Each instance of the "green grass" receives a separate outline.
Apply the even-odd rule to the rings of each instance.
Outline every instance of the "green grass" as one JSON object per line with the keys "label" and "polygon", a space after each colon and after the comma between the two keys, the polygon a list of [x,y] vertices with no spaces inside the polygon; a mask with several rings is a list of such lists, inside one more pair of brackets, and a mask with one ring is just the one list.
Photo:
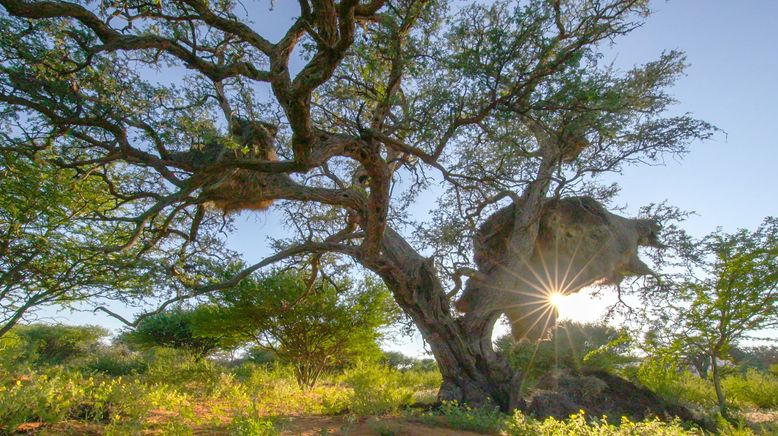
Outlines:
{"label": "green grass", "polygon": [[[312,389],[300,390],[291,368],[278,364],[263,365],[248,363],[232,368],[205,360],[198,360],[167,350],[160,350],[144,357],[141,371],[130,370],[121,376],[110,375],[126,371],[104,371],[87,364],[77,367],[56,366],[34,370],[17,368],[0,371],[0,434],[9,433],[19,424],[27,422],[57,423],[67,421],[96,424],[107,433],[137,433],[148,430],[185,434],[199,426],[223,428],[233,434],[277,434],[279,423],[275,416],[344,415],[356,419],[367,416],[397,416],[404,412],[409,419],[423,423],[488,434],[568,435],[684,435],[701,433],[687,429],[677,422],[668,423],[652,420],[636,423],[624,420],[616,426],[604,420],[577,414],[566,420],[538,420],[519,413],[506,415],[493,408],[475,409],[447,402],[431,412],[412,412],[407,407],[422,398],[431,404],[442,379],[437,371],[401,371],[373,364],[360,364],[336,374],[328,374]],[[778,407],[778,378],[769,373],[750,370],[743,374],[732,373],[724,378],[724,390],[738,410]],[[645,382],[651,382],[647,374],[656,377],[663,392],[675,395],[685,403],[715,410],[715,398],[710,382],[687,373],[669,374],[652,370],[643,372]],[[750,434],[745,425],[735,426],[720,422],[722,434]],[[392,429],[375,427],[377,433],[390,434]],[[115,368],[107,361],[106,367]]]}

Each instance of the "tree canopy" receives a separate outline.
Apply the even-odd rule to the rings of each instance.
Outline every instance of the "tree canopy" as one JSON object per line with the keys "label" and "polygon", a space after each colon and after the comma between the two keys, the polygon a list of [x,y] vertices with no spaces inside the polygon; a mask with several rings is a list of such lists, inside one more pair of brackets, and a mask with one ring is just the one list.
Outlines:
{"label": "tree canopy", "polygon": [[[153,264],[177,280],[154,295],[169,303],[234,285],[253,272],[277,262],[315,262],[323,255],[343,255],[380,277],[432,348],[444,378],[440,399],[481,403],[491,400],[506,410],[517,404],[517,379],[505,360],[492,351],[491,330],[501,311],[493,304],[516,280],[510,275],[533,253],[540,211],[549,197],[588,195],[604,203],[618,188],[598,181],[602,173],[620,171],[625,165],[659,161],[668,155],[683,155],[691,141],[710,137],[713,127],[686,114],[666,115],[673,100],[666,90],[684,72],[684,54],[670,50],[655,60],[622,72],[603,60],[600,47],[638,27],[649,11],[646,0],[502,1],[456,7],[442,0],[299,0],[299,13],[279,39],[273,42],[253,20],[257,1],[244,8],[240,2],[187,0],[152,3],[0,0],[0,111],[5,126],[0,137],[1,153],[42,158],[55,169],[94,179],[111,204],[88,212],[89,221],[110,231],[112,242],[86,240],[79,249],[104,259],[117,253]],[[294,233],[290,239],[276,241],[277,253],[224,280],[208,271],[225,260],[220,231],[225,228],[224,212],[262,209],[271,206],[284,214]],[[509,201],[518,204],[508,247],[515,255],[485,276],[474,276],[471,245],[476,226]],[[449,303],[463,277],[480,282],[482,308],[457,318]],[[440,200],[431,220],[418,223],[408,212],[419,194],[439,184]]]}
{"label": "tree canopy", "polygon": [[157,346],[174,348],[186,350],[201,358],[218,349],[232,343],[227,338],[227,334],[221,332],[211,335],[199,333],[195,324],[198,317],[198,308],[190,309],[182,307],[177,307],[143,318],[134,329],[123,332],[119,337],[120,341],[139,348],[149,348]]}
{"label": "tree canopy", "polygon": [[730,235],[718,230],[694,244],[694,248],[682,258],[685,269],[673,280],[663,286],[676,301],[673,305],[656,307],[656,312],[665,324],[665,336],[689,354],[703,356],[710,365],[721,412],[727,417],[727,406],[720,382],[720,361],[731,358],[733,348],[745,339],[753,338],[762,330],[778,327],[778,220],[769,216],[754,232],[742,229]]}

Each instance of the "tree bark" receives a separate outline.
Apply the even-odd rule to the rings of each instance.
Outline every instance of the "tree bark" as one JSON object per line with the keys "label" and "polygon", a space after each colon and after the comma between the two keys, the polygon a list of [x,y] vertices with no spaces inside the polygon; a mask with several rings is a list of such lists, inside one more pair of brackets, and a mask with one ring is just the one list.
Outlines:
{"label": "tree bark", "polygon": [[713,381],[718,403],[721,414],[725,419],[729,419],[728,408],[726,403],[726,399],[723,391],[721,387],[720,374],[719,368],[716,356],[714,353],[711,357],[711,368]]}
{"label": "tree bark", "polygon": [[[455,318],[451,311],[451,305],[431,259],[424,258],[394,230],[387,226],[384,235],[380,256],[363,256],[359,261],[380,276],[391,291],[400,307],[411,317],[436,358],[443,380],[438,399],[442,401],[456,401],[474,406],[495,405],[506,413],[523,405],[520,395],[522,376],[510,368],[507,359],[494,351],[492,341],[493,327],[501,314],[507,293],[501,291],[512,281],[511,271],[519,267],[522,261],[520,255],[507,260],[497,272],[478,285],[483,294],[479,300],[479,307],[462,317]],[[538,228],[537,220],[549,186],[553,166],[550,159],[544,159],[538,170],[536,180],[525,189],[520,212],[516,214],[516,228],[524,231],[514,233],[511,242],[511,251],[528,256],[532,253]]]}
{"label": "tree bark", "polygon": [[449,300],[435,270],[432,259],[425,258],[418,253],[398,234],[392,228],[387,228],[383,239],[382,256],[371,259],[360,259],[361,263],[379,275],[393,293],[397,302],[407,315],[411,317],[436,358],[443,380],[438,397],[440,401],[456,401],[474,406],[493,405],[506,412],[520,405],[519,391],[521,379],[511,369],[506,359],[493,351],[491,340],[492,327],[497,319],[497,315],[490,317],[477,325],[466,325],[452,314]]}

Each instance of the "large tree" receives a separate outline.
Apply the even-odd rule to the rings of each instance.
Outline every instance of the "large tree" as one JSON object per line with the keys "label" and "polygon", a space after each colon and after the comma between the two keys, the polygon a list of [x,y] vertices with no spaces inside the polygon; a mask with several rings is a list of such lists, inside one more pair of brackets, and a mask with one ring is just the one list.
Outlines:
{"label": "large tree", "polygon": [[[516,284],[513,275],[532,256],[547,198],[587,194],[604,202],[616,189],[598,183],[597,176],[632,163],[660,161],[666,154],[683,154],[689,141],[710,135],[710,126],[686,115],[662,116],[673,100],[663,91],[684,71],[683,54],[669,51],[656,60],[623,72],[601,62],[600,47],[638,27],[648,12],[647,0],[596,0],[492,2],[448,10],[448,2],[416,0],[300,0],[298,15],[277,42],[263,35],[261,2],[182,0],[159,2],[110,1],[88,2],[0,0],[5,12],[0,19],[0,107],[10,127],[3,133],[2,148],[30,154],[46,149],[57,150],[51,164],[98,177],[119,205],[95,217],[114,226],[125,242],[91,249],[106,253],[138,250],[139,257],[156,246],[170,256],[162,261],[187,289],[166,301],[177,300],[232,285],[257,270],[278,261],[312,261],[325,254],[344,255],[381,278],[428,343],[444,376],[440,398],[478,403],[491,400],[506,410],[518,404],[519,378],[492,348],[491,331],[502,310],[497,303]],[[284,212],[296,233],[292,239],[277,243],[278,252],[222,282],[208,277],[203,263],[189,262],[189,255],[205,247],[203,224],[227,211],[268,208]],[[501,205],[516,204],[511,214],[506,256],[492,262],[488,273],[472,269],[471,243],[476,227]],[[417,195],[436,186],[441,200],[431,222],[417,223],[407,214]],[[450,301],[463,277],[470,275],[476,303],[463,318],[453,312]],[[609,219],[595,206],[595,215]]]}

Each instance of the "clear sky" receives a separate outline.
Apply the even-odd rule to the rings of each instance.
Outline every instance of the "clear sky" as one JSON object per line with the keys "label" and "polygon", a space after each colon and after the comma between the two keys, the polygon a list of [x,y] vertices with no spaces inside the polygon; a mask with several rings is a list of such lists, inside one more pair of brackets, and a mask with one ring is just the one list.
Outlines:
{"label": "clear sky", "polygon": [[[720,227],[729,233],[739,228],[754,229],[766,215],[778,215],[778,132],[778,0],[681,0],[669,1],[659,0],[652,3],[654,13],[642,28],[619,40],[606,52],[622,70],[657,58],[663,50],[679,49],[687,53],[688,67],[686,75],[670,91],[679,101],[675,111],[690,112],[724,130],[709,141],[692,145],[689,154],[681,161],[671,159],[660,167],[628,167],[623,174],[609,178],[621,185],[622,191],[616,203],[627,206],[627,215],[634,215],[641,205],[667,200],[672,204],[697,213],[686,222],[686,230],[699,237]],[[230,245],[245,255],[247,262],[256,261],[269,254],[265,237],[284,231],[279,217],[272,213],[242,214],[238,219],[238,229],[230,238]],[[295,13],[296,1],[278,0],[273,11],[268,11],[269,1],[245,2],[250,7],[256,7],[256,27],[271,39],[278,39]],[[609,299],[593,300],[584,292],[563,301],[560,307],[562,317],[582,321],[593,321],[600,317]],[[61,315],[58,319],[68,322],[91,323],[117,327],[115,320],[96,315],[83,314]],[[422,351],[421,340],[400,341],[389,347],[418,356]],[[421,213],[435,195],[432,191],[429,196],[423,196],[418,209]]]}
{"label": "clear sky", "polygon": [[[662,50],[677,49],[686,52],[689,65],[685,75],[670,92],[679,102],[675,109],[681,112],[691,112],[697,117],[712,123],[724,131],[705,143],[693,144],[688,155],[681,161],[670,160],[661,167],[632,167],[613,177],[623,188],[617,202],[628,206],[627,211],[634,214],[641,205],[666,200],[671,204],[696,213],[683,225],[692,235],[700,237],[720,227],[728,233],[740,228],[755,229],[765,216],[778,215],[778,138],[776,132],[778,109],[778,1],[677,0],[653,2],[654,13],[643,27],[619,41],[612,51],[616,64],[624,67],[656,57]],[[591,322],[601,316],[607,298],[593,301],[586,292],[563,299],[560,308],[562,317]]]}

